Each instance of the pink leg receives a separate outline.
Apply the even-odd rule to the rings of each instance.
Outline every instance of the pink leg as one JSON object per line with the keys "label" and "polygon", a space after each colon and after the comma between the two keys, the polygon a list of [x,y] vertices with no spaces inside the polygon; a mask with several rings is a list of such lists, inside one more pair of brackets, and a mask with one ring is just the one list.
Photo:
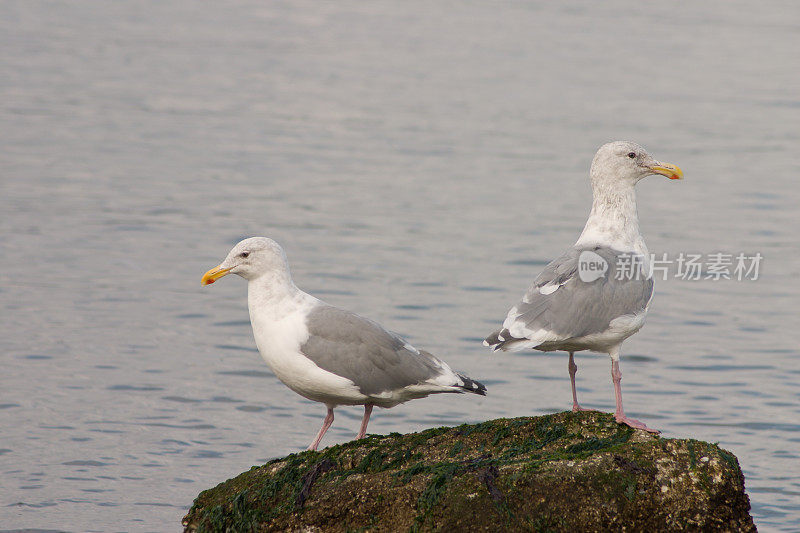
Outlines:
{"label": "pink leg", "polygon": [[332,407],[328,407],[328,410],[322,426],[312,444],[306,449],[312,451],[316,451],[319,444],[322,438],[326,432],[332,424],[334,419],[334,413]]}
{"label": "pink leg", "polygon": [[593,411],[590,409],[586,409],[581,407],[578,403],[577,399],[575,377],[577,370],[577,366],[574,361],[574,356],[573,352],[569,352],[569,358],[568,369],[571,381],[571,385],[573,400],[572,412],[587,411]]}
{"label": "pink leg", "polygon": [[643,422],[626,417],[624,412],[622,403],[621,382],[622,373],[619,368],[619,363],[618,359],[612,357],[612,370],[611,372],[615,390],[616,407],[615,418],[618,423],[624,424],[636,429],[640,429],[657,434],[661,432],[647,427]]}
{"label": "pink leg", "polygon": [[356,438],[357,439],[361,439],[365,437],[367,427],[369,420],[373,407],[373,405],[369,404],[365,404],[364,407],[365,408],[360,430]]}

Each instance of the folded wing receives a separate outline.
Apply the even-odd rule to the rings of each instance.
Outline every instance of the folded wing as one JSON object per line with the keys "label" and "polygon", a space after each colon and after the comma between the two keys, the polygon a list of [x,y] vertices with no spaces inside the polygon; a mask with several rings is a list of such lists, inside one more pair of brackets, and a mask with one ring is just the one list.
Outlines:
{"label": "folded wing", "polygon": [[[520,302],[510,310],[502,328],[491,334],[484,342],[496,350],[517,350],[527,348],[544,348],[608,330],[612,321],[626,315],[636,315],[645,311],[653,293],[653,280],[637,268],[626,268],[635,260],[631,255],[606,247],[573,248],[547,265],[535,280]],[[582,252],[590,252],[604,261],[609,266],[603,275],[590,281],[591,276],[580,276],[579,263]]]}

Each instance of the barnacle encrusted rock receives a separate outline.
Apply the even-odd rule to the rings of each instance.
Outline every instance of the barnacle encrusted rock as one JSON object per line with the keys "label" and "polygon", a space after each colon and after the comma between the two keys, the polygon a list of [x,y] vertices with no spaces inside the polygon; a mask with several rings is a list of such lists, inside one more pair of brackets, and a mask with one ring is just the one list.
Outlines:
{"label": "barnacle encrusted rock", "polygon": [[664,530],[755,531],[737,457],[713,444],[694,440],[664,439],[617,424],[611,415],[596,412],[564,413],[552,415],[499,420],[404,435],[373,436],[316,452],[295,454],[258,466],[200,494],[183,521],[186,532],[251,531],[624,531]]}

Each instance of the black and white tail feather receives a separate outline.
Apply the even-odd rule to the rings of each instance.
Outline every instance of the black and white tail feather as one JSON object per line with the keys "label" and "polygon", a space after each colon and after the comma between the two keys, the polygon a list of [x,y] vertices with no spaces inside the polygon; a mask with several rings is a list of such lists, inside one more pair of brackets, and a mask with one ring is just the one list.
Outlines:
{"label": "black and white tail feather", "polygon": [[473,380],[466,376],[457,373],[457,376],[462,380],[463,384],[459,385],[460,388],[466,391],[484,396],[486,395],[486,387],[481,383],[477,381]]}
{"label": "black and white tail feather", "polygon": [[519,350],[522,346],[516,346],[527,341],[527,339],[522,339],[511,336],[510,332],[506,329],[502,329],[491,333],[483,342],[484,346],[488,346],[494,351],[514,351]]}

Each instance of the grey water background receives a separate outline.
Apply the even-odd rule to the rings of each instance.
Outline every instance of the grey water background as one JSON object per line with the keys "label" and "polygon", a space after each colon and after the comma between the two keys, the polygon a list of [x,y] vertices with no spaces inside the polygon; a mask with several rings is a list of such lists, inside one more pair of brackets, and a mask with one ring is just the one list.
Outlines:
{"label": "grey water background", "polygon": [[[567,3],[395,2],[169,2],[0,1],[0,528],[81,531],[175,531],[196,493],[265,460],[304,449],[319,427],[325,409],[290,392],[274,378],[255,350],[247,315],[245,283],[234,276],[202,289],[199,279],[243,236],[268,235],[285,245],[298,286],[330,302],[375,319],[488,385],[488,397],[438,396],[375,412],[369,430],[382,433],[561,411],[571,406],[565,354],[491,354],[479,341],[497,325],[543,265],[575,241],[590,209],[588,167],[595,149],[610,139],[636,139],[658,158],[681,165],[687,178],[677,183],[655,175],[638,184],[641,228],[652,253],[762,253],[759,280],[659,280],[646,327],[623,346],[625,408],[669,436],[718,442],[739,456],[760,530],[797,530],[800,513],[800,390],[798,298],[800,294],[798,151],[800,144],[799,6],[790,2]],[[587,407],[614,410],[608,357],[583,352],[577,357],[580,400]],[[323,445],[348,441],[357,432],[360,408],[340,408]]]}

